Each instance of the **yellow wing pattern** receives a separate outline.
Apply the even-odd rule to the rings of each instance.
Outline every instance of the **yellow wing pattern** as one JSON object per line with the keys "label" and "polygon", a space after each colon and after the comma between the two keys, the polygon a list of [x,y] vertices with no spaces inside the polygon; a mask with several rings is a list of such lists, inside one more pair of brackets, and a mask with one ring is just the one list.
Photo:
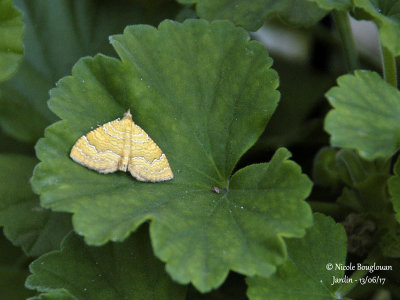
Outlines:
{"label": "yellow wing pattern", "polygon": [[71,151],[70,155],[73,160],[82,165],[102,173],[110,173],[119,170],[124,171],[128,170],[138,181],[148,181],[155,182],[169,180],[173,178],[173,174],[166,157],[162,151],[143,129],[138,126],[132,121],[132,117],[129,110],[122,120],[118,119],[107,123],[101,126],[78,139]]}

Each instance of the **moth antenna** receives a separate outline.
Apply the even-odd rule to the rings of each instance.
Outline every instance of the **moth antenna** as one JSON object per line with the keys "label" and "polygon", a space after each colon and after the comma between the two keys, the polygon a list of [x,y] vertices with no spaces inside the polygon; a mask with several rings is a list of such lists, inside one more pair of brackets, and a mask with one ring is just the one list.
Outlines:
{"label": "moth antenna", "polygon": [[124,115],[124,119],[127,118],[131,119],[132,121],[132,116],[130,112],[130,109],[128,109],[128,110]]}

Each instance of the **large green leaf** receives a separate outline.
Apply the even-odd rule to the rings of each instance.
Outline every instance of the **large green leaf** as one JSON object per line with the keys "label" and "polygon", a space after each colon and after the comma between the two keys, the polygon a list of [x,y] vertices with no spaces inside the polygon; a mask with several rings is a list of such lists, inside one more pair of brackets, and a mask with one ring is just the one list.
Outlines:
{"label": "large green leaf", "polygon": [[19,63],[23,56],[24,51],[22,39],[23,39],[23,30],[22,15],[19,10],[14,7],[13,0],[0,0],[0,82],[12,76],[16,71]]}
{"label": "large green leaf", "polygon": [[[146,226],[122,243],[110,243],[102,247],[91,247],[86,245],[83,240],[75,235],[71,234],[63,242],[61,251],[55,251],[42,256],[30,265],[31,275],[27,278],[26,286],[31,289],[35,289],[41,292],[56,292],[64,290],[77,299],[93,300],[104,299],[117,299],[176,300],[185,299],[186,287],[175,284],[166,274],[161,263],[153,256]],[[64,292],[61,296],[66,297]]]}
{"label": "large green leaf", "polygon": [[307,233],[305,237],[301,239],[291,239],[286,241],[288,248],[288,255],[289,259],[283,264],[273,276],[267,279],[259,277],[252,277],[247,279],[248,285],[248,295],[251,300],[262,300],[266,299],[283,300],[289,299],[294,300],[310,299],[311,300],[344,299],[342,295],[335,293],[340,286],[339,284],[332,285],[333,277],[340,279],[344,277],[344,271],[337,266],[345,266],[346,260],[346,234],[342,226],[336,223],[329,217],[319,214],[314,215],[315,224]]}
{"label": "large green leaf", "polygon": [[31,189],[29,182],[34,167],[37,162],[35,158],[29,156],[13,154],[0,154],[0,226],[3,226],[5,235],[16,245],[21,246],[28,255],[39,255],[54,249],[58,249],[62,238],[71,230],[71,226],[68,214],[55,213],[40,207],[38,196],[34,195]]}
{"label": "large green leaf", "polygon": [[321,9],[314,3],[308,0],[176,0],[182,4],[196,3],[196,10],[198,15],[202,18],[210,20],[223,19],[227,19],[251,31],[256,31],[263,25],[265,20],[272,15],[278,15],[283,21],[295,26],[309,26],[314,24],[324,17],[327,12]]}
{"label": "large green leaf", "polygon": [[[247,32],[221,20],[210,24],[201,20],[191,20],[181,24],[165,20],[158,29],[146,25],[128,27],[123,35],[113,37],[112,42],[122,57],[123,62],[103,56],[82,60],[73,68],[72,77],[64,78],[51,93],[50,108],[64,120],[48,128],[36,148],[41,162],[34,172],[33,185],[41,197],[41,204],[54,210],[73,212],[74,228],[91,244],[100,245],[110,240],[122,241],[145,220],[151,219],[152,242],[156,255],[167,263],[167,271],[180,283],[192,282],[200,291],[207,291],[223,282],[230,269],[246,274],[268,275],[274,272],[275,266],[284,260],[286,251],[281,236],[302,236],[312,221],[311,208],[303,201],[311,190],[311,183],[296,164],[288,160],[290,153],[285,149],[278,150],[270,163],[250,166],[229,177],[240,156],[258,139],[275,108],[279,97],[277,73],[270,68],[272,61],[262,45],[249,39]],[[74,163],[68,155],[75,140],[97,125],[120,117],[129,107],[134,119],[158,144],[166,153],[175,176],[173,180],[157,184],[137,182],[130,175],[121,173],[102,175]],[[212,190],[212,186],[219,187],[219,194]]]}
{"label": "large green leaf", "polygon": [[57,290],[55,291],[54,291],[42,293],[37,296],[26,299],[28,300],[76,300],[76,298],[69,294],[67,291],[63,290]]}
{"label": "large green leaf", "polygon": [[328,10],[349,10],[352,6],[352,0],[308,0],[317,4],[321,9]]}
{"label": "large green leaf", "polygon": [[356,13],[356,16],[363,19],[372,19],[379,26],[379,35],[382,45],[391,51],[396,56],[400,56],[400,0],[353,0],[354,6],[360,9],[363,13]]}
{"label": "large green leaf", "polygon": [[92,55],[98,52],[107,53],[113,53],[112,48],[109,44],[108,35],[121,32],[127,24],[138,23],[146,23],[155,24],[167,17],[175,14],[175,5],[167,3],[152,10],[137,1],[124,0],[110,1],[76,0],[16,0],[17,6],[23,11],[26,31],[24,40],[26,55],[16,76],[0,85],[0,125],[5,132],[20,140],[33,143],[42,135],[45,127],[57,119],[47,108],[48,92],[55,84],[58,79],[69,73],[72,66],[81,56]]}
{"label": "large green leaf", "polygon": [[345,75],[338,78],[338,86],[331,89],[326,95],[334,109],[329,112],[325,120],[325,128],[331,135],[331,144],[335,146],[354,149],[364,158],[368,160],[372,160],[378,158],[382,158],[386,159],[392,156],[398,149],[400,145],[400,92],[395,88],[383,80],[377,73],[369,71],[356,71],[354,75]]}

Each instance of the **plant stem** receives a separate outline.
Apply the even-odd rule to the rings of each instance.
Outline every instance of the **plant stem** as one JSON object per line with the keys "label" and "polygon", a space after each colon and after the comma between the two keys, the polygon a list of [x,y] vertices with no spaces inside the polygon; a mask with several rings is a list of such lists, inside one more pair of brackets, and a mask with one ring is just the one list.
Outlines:
{"label": "plant stem", "polygon": [[341,299],[345,297],[359,282],[358,280],[368,273],[368,270],[358,270],[354,272],[353,273],[350,278],[352,279],[347,283],[342,284],[338,290],[336,292],[336,296],[340,299]]}
{"label": "plant stem", "polygon": [[396,65],[396,61],[394,55],[385,47],[381,44],[382,57],[382,61],[384,76],[385,81],[394,86],[395,87],[397,87],[397,78]]}
{"label": "plant stem", "polygon": [[342,11],[334,10],[333,15],[342,43],[345,54],[346,61],[348,69],[351,72],[358,68],[358,57],[357,53],[355,49],[353,37],[351,28],[347,11]]}
{"label": "plant stem", "polygon": [[[370,270],[355,270],[357,271],[353,272],[348,283],[345,283],[340,286],[336,292],[336,296],[340,299],[344,298],[359,282],[359,279],[365,276],[369,271]],[[370,256],[366,258],[362,264],[363,265],[371,265],[375,262],[378,262],[379,258],[378,250],[376,248],[370,255]]]}

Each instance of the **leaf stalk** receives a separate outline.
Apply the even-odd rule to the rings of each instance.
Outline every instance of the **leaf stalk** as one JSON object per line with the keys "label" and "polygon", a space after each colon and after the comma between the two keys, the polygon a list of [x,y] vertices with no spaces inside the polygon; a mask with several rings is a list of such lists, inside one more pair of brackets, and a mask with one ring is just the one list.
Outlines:
{"label": "leaf stalk", "polygon": [[[355,288],[360,281],[358,280],[360,279],[366,275],[369,271],[370,270],[366,270],[360,269],[362,270],[357,270],[351,274],[350,280],[346,283],[342,284],[337,290],[336,292],[336,296],[339,300],[340,299],[344,298],[353,288]],[[367,265],[371,266],[374,262],[378,263],[380,257],[379,252],[377,248],[375,248],[370,255],[366,258],[362,264],[363,266]]]}
{"label": "leaf stalk", "polygon": [[392,86],[397,87],[397,79],[396,62],[395,57],[386,47],[381,44],[382,62],[382,64],[384,76],[385,81],[392,85]]}
{"label": "leaf stalk", "polygon": [[332,12],[334,20],[337,26],[337,29],[341,39],[346,61],[347,66],[349,73],[357,69],[359,64],[358,61],[358,55],[354,43],[352,31],[350,24],[349,17],[347,11],[341,11],[335,10]]}

